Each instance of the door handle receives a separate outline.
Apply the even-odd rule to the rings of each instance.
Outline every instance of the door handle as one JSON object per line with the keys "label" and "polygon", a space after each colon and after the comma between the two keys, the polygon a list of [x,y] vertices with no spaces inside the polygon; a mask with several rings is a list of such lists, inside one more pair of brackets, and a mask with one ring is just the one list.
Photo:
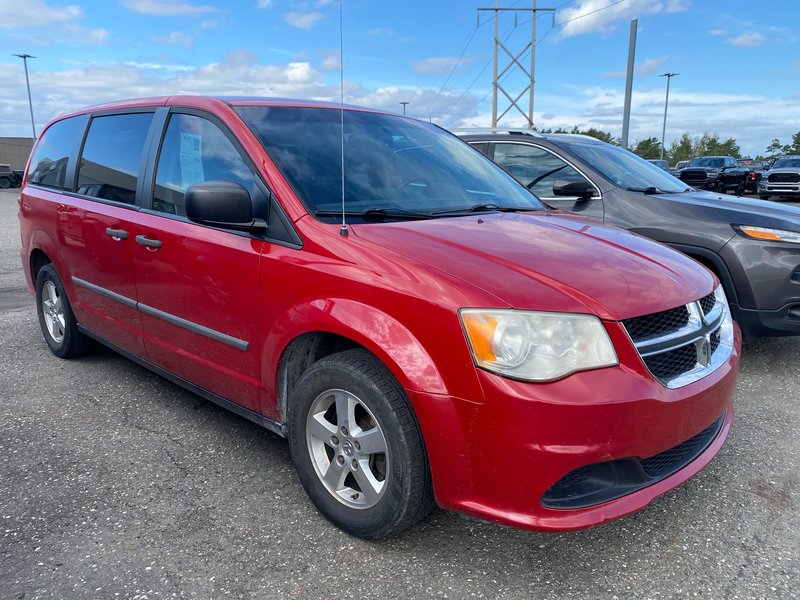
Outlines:
{"label": "door handle", "polygon": [[135,239],[138,244],[151,248],[159,248],[162,246],[162,242],[158,240],[153,240],[148,238],[143,235],[137,235]]}
{"label": "door handle", "polygon": [[114,238],[121,239],[126,239],[130,236],[127,231],[122,229],[115,229],[110,227],[106,229],[106,233],[110,236]]}

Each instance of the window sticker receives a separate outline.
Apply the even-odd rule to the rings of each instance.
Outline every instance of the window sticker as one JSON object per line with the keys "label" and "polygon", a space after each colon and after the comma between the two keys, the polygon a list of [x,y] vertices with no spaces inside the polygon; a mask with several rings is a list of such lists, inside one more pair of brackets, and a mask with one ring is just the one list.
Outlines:
{"label": "window sticker", "polygon": [[204,175],[202,157],[202,136],[194,133],[180,132],[180,161],[182,189],[185,190],[192,185],[204,181]]}

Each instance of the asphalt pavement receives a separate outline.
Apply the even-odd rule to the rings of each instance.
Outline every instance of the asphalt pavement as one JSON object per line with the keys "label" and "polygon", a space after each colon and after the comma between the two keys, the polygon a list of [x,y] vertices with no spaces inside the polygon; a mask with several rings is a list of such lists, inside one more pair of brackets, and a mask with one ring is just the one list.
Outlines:
{"label": "asphalt pavement", "polygon": [[49,353],[37,324],[33,299],[26,291],[20,263],[16,196],[14,190],[0,193],[0,599],[59,598],[201,598],[797,598],[800,590],[800,338],[761,340],[746,345],[735,401],[736,422],[725,447],[704,471],[638,513],[598,528],[567,534],[539,534],[515,530],[438,511],[400,538],[379,542],[355,540],[331,526],[312,507],[298,481],[284,440],[179,388],[106,349],[77,360],[62,361]]}

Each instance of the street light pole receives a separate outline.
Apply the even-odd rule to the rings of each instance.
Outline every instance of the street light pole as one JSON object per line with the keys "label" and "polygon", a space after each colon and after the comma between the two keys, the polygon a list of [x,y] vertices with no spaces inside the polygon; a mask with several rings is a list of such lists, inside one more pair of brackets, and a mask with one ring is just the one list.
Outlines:
{"label": "street light pole", "polygon": [[12,54],[15,56],[23,59],[28,97],[32,130],[33,134],[33,138],[36,139],[36,132],[33,112],[32,103],[29,80],[27,65],[27,58],[35,58],[37,57],[24,53],[20,54]]}
{"label": "street light pole", "polygon": [[406,106],[410,103],[407,101],[401,101],[400,104],[403,105],[403,115],[406,115]]}
{"label": "street light pole", "polygon": [[669,95],[670,82],[672,77],[679,75],[678,73],[666,73],[659,76],[663,77],[667,77],[667,81],[664,116],[661,142],[660,159],[663,160],[664,154],[665,133],[666,127],[667,114]]}

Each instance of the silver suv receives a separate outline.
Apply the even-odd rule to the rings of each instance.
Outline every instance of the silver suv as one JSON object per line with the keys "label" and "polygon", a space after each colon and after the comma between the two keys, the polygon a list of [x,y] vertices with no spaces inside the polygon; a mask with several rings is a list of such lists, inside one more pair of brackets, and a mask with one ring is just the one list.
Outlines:
{"label": "silver suv", "polygon": [[758,185],[758,194],[760,199],[767,199],[771,196],[787,197],[794,198],[800,197],[800,156],[792,155],[794,156],[785,156],[777,159],[770,169],[763,172]]}

